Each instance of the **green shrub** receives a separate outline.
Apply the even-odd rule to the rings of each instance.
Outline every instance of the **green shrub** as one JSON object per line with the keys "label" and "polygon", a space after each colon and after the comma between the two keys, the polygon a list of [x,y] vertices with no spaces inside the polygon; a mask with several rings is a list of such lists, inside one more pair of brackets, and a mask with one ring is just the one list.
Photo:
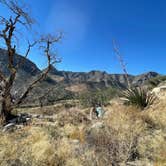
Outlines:
{"label": "green shrub", "polygon": [[117,90],[113,89],[107,89],[105,90],[100,90],[87,92],[83,94],[81,94],[79,98],[81,105],[83,105],[85,107],[95,107],[97,105],[107,105],[111,99],[111,98],[115,97],[115,96],[117,92]]}
{"label": "green shrub", "polygon": [[133,105],[137,107],[142,109],[150,105],[154,102],[155,98],[155,96],[154,95],[150,93],[146,90],[140,87],[133,87],[135,88],[130,88],[123,92],[122,95],[123,99],[124,99],[126,104],[131,105]]}
{"label": "green shrub", "polygon": [[166,76],[158,76],[153,78],[152,78],[147,82],[153,87],[154,87],[158,86],[161,82],[166,81]]}

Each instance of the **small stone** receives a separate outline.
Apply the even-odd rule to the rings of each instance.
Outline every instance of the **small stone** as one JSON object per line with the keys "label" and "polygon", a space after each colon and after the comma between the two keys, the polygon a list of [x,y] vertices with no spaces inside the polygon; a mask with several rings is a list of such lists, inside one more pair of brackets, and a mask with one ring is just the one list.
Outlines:
{"label": "small stone", "polygon": [[14,123],[10,123],[6,125],[5,125],[2,131],[5,132],[8,130],[13,129],[14,128],[16,124]]}

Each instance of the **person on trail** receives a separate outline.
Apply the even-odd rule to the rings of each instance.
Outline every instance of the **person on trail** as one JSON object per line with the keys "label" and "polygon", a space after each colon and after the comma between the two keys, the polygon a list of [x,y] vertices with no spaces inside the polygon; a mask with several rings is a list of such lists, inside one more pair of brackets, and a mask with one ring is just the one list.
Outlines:
{"label": "person on trail", "polygon": [[99,118],[101,118],[103,114],[103,111],[101,106],[97,106],[95,112],[96,110],[96,116]]}
{"label": "person on trail", "polygon": [[93,118],[94,113],[95,114],[97,118],[101,118],[103,115],[104,111],[100,105],[98,105],[96,106],[91,108],[90,113],[90,120],[94,119]]}

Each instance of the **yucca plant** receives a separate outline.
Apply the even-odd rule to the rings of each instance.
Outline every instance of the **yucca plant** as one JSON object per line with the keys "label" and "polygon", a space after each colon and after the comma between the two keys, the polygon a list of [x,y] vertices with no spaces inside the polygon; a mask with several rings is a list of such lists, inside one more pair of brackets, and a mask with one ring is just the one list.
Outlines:
{"label": "yucca plant", "polygon": [[131,105],[133,105],[139,108],[143,109],[148,106],[149,106],[154,102],[155,98],[155,96],[143,88],[139,87],[135,87],[133,88],[129,88],[125,91],[122,93],[123,99],[124,99],[126,104]]}

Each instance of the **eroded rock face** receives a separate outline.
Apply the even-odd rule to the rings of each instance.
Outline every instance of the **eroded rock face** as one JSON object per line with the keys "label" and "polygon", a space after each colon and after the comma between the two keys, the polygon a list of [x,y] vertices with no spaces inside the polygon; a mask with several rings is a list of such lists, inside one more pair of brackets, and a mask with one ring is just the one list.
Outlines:
{"label": "eroded rock face", "polygon": [[149,73],[145,73],[140,75],[135,76],[132,82],[132,86],[133,85],[139,86],[145,84],[149,79],[159,76],[159,74],[155,72],[147,72]]}
{"label": "eroded rock face", "polygon": [[166,82],[161,82],[163,83],[160,83],[158,87],[155,87],[152,91],[152,93],[158,97],[159,99],[163,99],[166,98]]}
{"label": "eroded rock face", "polygon": [[[14,58],[14,62],[16,66],[20,61],[22,62],[26,62],[22,64],[19,70],[19,75],[26,76],[26,74],[28,74],[34,76],[40,73],[40,71],[34,63],[29,60],[24,58],[24,57],[21,56],[16,54]],[[8,60],[7,51],[4,50],[0,48],[0,69],[7,75],[9,74],[9,70],[7,68]]]}

